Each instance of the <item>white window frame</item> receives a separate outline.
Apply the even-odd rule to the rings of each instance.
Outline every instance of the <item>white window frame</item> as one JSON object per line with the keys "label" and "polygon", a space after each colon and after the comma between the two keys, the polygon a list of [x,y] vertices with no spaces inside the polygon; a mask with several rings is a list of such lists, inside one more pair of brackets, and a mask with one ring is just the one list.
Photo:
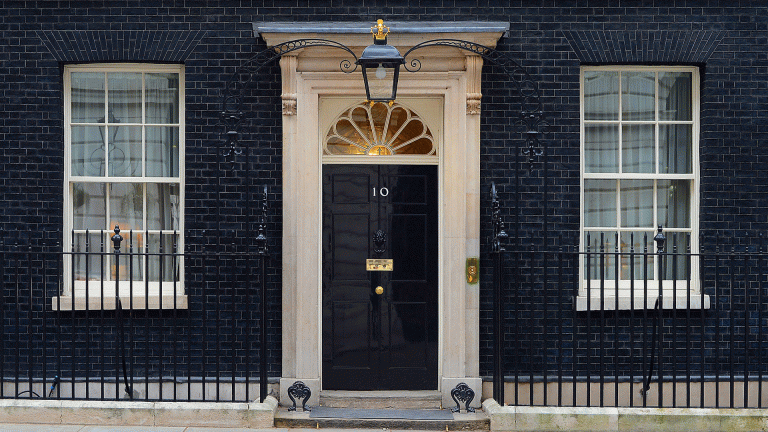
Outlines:
{"label": "white window frame", "polygon": [[[698,67],[676,66],[582,66],[580,74],[580,242],[581,252],[579,262],[579,291],[576,301],[576,311],[653,308],[659,292],[657,257],[653,256],[647,258],[654,267],[653,278],[649,278],[646,287],[642,275],[636,275],[634,281],[620,279],[617,287],[614,279],[607,279],[608,275],[601,280],[591,275],[588,282],[585,267],[585,257],[587,232],[591,232],[592,240],[602,232],[634,232],[645,230],[637,227],[622,228],[618,221],[621,216],[620,206],[617,201],[617,222],[615,227],[586,228],[585,223],[585,180],[595,179],[610,180],[691,180],[690,201],[690,228],[663,229],[669,246],[673,233],[690,234],[690,249],[694,255],[699,250],[699,232],[700,186],[699,150],[700,110],[700,78]],[[691,90],[692,118],[689,122],[655,120],[649,121],[625,121],[619,116],[619,120],[585,120],[584,81],[585,73],[594,71],[615,72],[688,72],[692,74]],[[652,124],[656,128],[654,149],[659,150],[659,124],[692,124],[691,151],[692,172],[687,174],[631,173],[586,173],[585,126],[589,124],[603,124],[614,123],[619,125],[618,130],[621,135],[622,124]],[[699,261],[697,256],[693,255],[690,263],[690,293],[687,279],[662,281],[663,308],[709,308],[710,303],[708,295],[702,298],[699,274]],[[656,232],[649,234],[649,253],[655,253],[655,243],[651,240]],[[657,193],[654,192],[654,227],[657,215],[656,208]],[[643,260],[643,250],[636,250],[636,260]],[[657,87],[655,94],[656,111],[658,112],[659,92]],[[619,79],[619,112],[621,112],[621,79]],[[621,146],[617,146],[618,160],[621,165]],[[615,250],[604,250],[607,255],[613,254]],[[591,250],[593,258],[599,251]],[[655,159],[657,166],[660,162],[658,155]],[[671,264],[669,257],[667,265]]]}
{"label": "white window frame", "polygon": [[[72,196],[74,183],[95,183],[107,185],[111,183],[130,183],[139,184],[162,183],[177,185],[179,190],[177,243],[176,250],[179,254],[184,250],[185,130],[185,87],[184,66],[179,64],[155,64],[122,63],[110,64],[65,65],[63,78],[64,88],[64,219],[63,242],[64,256],[62,276],[63,280],[61,296],[52,298],[52,308],[56,310],[115,309],[118,288],[121,308],[150,309],[187,309],[187,301],[184,286],[184,268],[183,257],[178,257],[178,281],[119,280],[119,285],[113,280],[83,281],[73,280],[72,267],[72,247],[73,219]],[[176,73],[179,77],[178,108],[178,123],[147,123],[145,116],[146,97],[142,83],[142,121],[137,123],[120,123],[126,126],[141,126],[142,146],[144,146],[146,125],[178,127],[179,146],[178,177],[139,177],[109,176],[109,168],[105,167],[104,176],[78,176],[72,173],[72,118],[71,105],[72,101],[71,74],[75,72],[108,73],[118,72],[151,73]],[[147,234],[158,236],[172,235],[175,231],[163,230],[141,230],[133,233],[134,237]],[[121,254],[128,254],[130,245],[130,230],[122,230]],[[105,241],[105,252],[114,252],[111,241]],[[103,230],[103,236],[111,237],[112,229]],[[109,97],[108,81],[105,81],[105,98]],[[164,245],[165,252],[172,252],[172,245]],[[127,257],[123,255],[126,264],[121,264],[120,268],[128,268]],[[98,250],[101,245],[91,245],[92,250]],[[147,215],[145,210],[143,223],[145,228]],[[105,100],[105,120],[108,107]],[[144,209],[147,206],[145,188]],[[142,165],[146,161],[142,155]],[[147,277],[147,269],[142,274]],[[93,229],[90,233],[99,233]]]}

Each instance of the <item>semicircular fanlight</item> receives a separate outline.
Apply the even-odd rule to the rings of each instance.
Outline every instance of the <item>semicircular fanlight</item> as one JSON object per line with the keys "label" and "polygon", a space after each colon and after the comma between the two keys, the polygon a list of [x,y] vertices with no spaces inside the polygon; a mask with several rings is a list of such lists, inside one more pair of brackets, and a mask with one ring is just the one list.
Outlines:
{"label": "semicircular fanlight", "polygon": [[345,110],[334,122],[327,133],[324,142],[324,155],[437,155],[437,150],[435,140],[429,128],[417,114],[408,108],[396,103],[391,105],[379,102],[372,104],[364,102]]}

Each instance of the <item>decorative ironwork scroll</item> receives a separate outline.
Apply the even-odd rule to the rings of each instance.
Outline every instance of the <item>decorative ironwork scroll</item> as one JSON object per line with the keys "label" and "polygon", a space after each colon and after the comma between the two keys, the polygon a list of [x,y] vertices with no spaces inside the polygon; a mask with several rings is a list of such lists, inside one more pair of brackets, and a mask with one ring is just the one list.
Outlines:
{"label": "decorative ironwork scroll", "polygon": [[461,409],[460,402],[465,402],[465,408],[467,412],[475,412],[475,408],[469,407],[475,396],[475,392],[465,383],[463,382],[458,384],[455,388],[451,390],[451,396],[455,403],[456,403],[456,407],[452,407],[451,410],[453,412],[460,412]]}
{"label": "decorative ironwork scroll", "polygon": [[[226,158],[242,154],[239,144],[239,134],[246,115],[244,99],[254,80],[260,76],[259,72],[268,64],[293,51],[313,47],[326,47],[344,50],[350,55],[351,59],[343,59],[340,63],[340,71],[352,74],[357,68],[357,57],[349,47],[338,42],[322,39],[309,38],[289,41],[268,48],[254,55],[237,69],[224,90],[221,121],[225,128],[226,141],[221,154]],[[403,56],[406,60],[404,68],[412,73],[421,70],[421,61],[415,57],[408,59],[409,54],[420,49],[433,46],[443,46],[456,48],[471,52],[480,56],[485,60],[504,69],[522,102],[522,109],[515,122],[525,128],[525,145],[522,152],[527,158],[531,170],[536,157],[544,154],[539,139],[542,126],[546,124],[538,86],[528,72],[505,53],[483,45],[458,39],[433,39],[413,46]],[[471,112],[479,112],[479,106],[472,106]]]}
{"label": "decorative ironwork scroll", "polygon": [[285,42],[268,48],[254,55],[239,67],[230,79],[225,88],[223,95],[221,122],[225,129],[224,135],[226,139],[221,154],[224,158],[230,158],[243,153],[239,143],[240,130],[247,115],[244,99],[254,80],[260,76],[259,72],[266,66],[286,54],[301,49],[320,46],[345,50],[353,59],[343,59],[340,63],[341,72],[352,73],[357,69],[357,57],[350,48],[338,42],[328,40],[311,38],[313,39],[299,39]]}
{"label": "decorative ironwork scroll", "polygon": [[305,385],[302,381],[296,381],[287,389],[288,396],[293,403],[293,406],[288,408],[288,411],[295,411],[297,408],[296,399],[302,399],[302,411],[311,411],[311,407],[305,405],[311,396],[311,391],[309,387]]}
{"label": "decorative ironwork scroll", "polygon": [[[541,129],[546,123],[537,83],[524,68],[504,53],[483,45],[463,40],[453,39],[436,39],[423,42],[414,46],[402,55],[406,60],[404,67],[410,72],[418,72],[421,68],[421,61],[415,57],[407,59],[412,52],[423,48],[435,46],[443,46],[456,48],[471,52],[480,56],[484,59],[504,69],[513,85],[516,92],[520,97],[522,109],[514,123],[521,124],[525,129],[525,144],[521,153],[528,157],[529,170],[532,170],[536,156],[541,156],[544,152],[539,139]],[[479,112],[479,105],[476,110]]]}

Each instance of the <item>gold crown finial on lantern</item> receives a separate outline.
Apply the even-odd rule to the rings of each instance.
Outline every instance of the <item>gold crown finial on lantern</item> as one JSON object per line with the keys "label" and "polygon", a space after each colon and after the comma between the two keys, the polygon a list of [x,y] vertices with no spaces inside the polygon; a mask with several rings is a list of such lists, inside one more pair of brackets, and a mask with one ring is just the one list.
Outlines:
{"label": "gold crown finial on lantern", "polygon": [[379,19],[376,26],[371,27],[371,31],[374,36],[374,40],[385,40],[390,30],[389,27],[385,26],[382,19]]}

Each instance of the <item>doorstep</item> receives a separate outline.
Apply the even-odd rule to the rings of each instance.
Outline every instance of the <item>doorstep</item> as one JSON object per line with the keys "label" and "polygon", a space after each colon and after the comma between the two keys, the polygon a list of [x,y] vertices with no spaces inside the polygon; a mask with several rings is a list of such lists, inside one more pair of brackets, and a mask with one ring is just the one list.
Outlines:
{"label": "doorstep", "polygon": [[358,408],[387,409],[442,409],[442,393],[438,391],[430,391],[426,390],[418,391],[355,391],[333,390],[322,390],[319,395],[319,405],[327,407]]}
{"label": "doorstep", "polygon": [[[476,413],[453,413],[453,419],[439,420],[420,420],[397,418],[310,418],[311,411],[302,411],[300,407],[295,411],[288,411],[288,407],[280,407],[275,414],[274,427],[291,428],[343,429],[433,430],[448,431],[488,431],[491,423],[488,417],[483,411],[478,409]],[[398,411],[391,409],[383,409],[379,411]]]}

